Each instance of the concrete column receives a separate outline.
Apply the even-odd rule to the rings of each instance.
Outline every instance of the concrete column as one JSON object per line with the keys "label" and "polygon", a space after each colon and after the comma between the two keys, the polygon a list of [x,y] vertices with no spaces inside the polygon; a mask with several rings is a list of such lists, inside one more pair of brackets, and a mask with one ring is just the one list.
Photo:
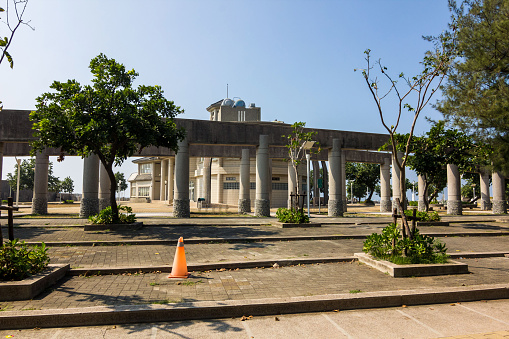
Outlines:
{"label": "concrete column", "polygon": [[260,135],[259,142],[256,153],[256,183],[255,216],[270,216],[270,202],[268,186],[271,182],[269,164],[269,160],[268,135]]}
{"label": "concrete column", "polygon": [[384,158],[384,162],[380,166],[380,186],[381,190],[380,203],[380,212],[392,212],[391,192],[390,185],[390,168],[391,158],[387,157],[388,158]]}
{"label": "concrete column", "polygon": [[[393,196],[392,205],[392,209],[397,208],[399,213],[399,209],[397,206],[396,202],[396,198],[399,198],[403,206],[404,204],[404,195],[403,198],[401,193],[400,186],[400,182],[401,172],[399,168],[393,155],[392,160],[392,186]],[[397,152],[398,159],[401,164],[402,158],[402,154],[401,152]]]}
{"label": "concrete column", "polygon": [[493,195],[493,207],[492,205],[493,214],[507,214],[507,207],[505,199],[505,179],[501,172],[494,172],[492,173]]}
{"label": "concrete column", "polygon": [[84,160],[83,181],[82,198],[80,206],[80,218],[86,218],[99,212],[98,186],[99,184],[99,166],[100,162],[98,157],[94,154],[92,154],[87,157]]}
{"label": "concrete column", "polygon": [[2,177],[3,159],[4,143],[2,142],[0,142],[0,180]]}
{"label": "concrete column", "polygon": [[[328,201],[328,171],[327,166],[325,161],[321,161],[322,172],[323,176],[323,182],[324,200],[324,206],[327,205]],[[345,200],[344,203],[345,205]]]}
{"label": "concrete column", "polygon": [[239,192],[238,213],[251,213],[250,186],[250,160],[249,149],[242,149],[242,155],[240,165],[240,183]]}
{"label": "concrete column", "polygon": [[211,168],[212,158],[204,158],[203,171],[203,178],[204,192],[205,206],[211,206]]}
{"label": "concrete column", "polygon": [[99,210],[102,210],[111,205],[110,203],[111,189],[111,182],[105,167],[101,162],[99,168],[99,191],[98,195],[99,199]]}
{"label": "concrete column", "polygon": [[459,172],[457,165],[447,164],[447,186],[448,190],[447,205],[447,214],[452,215],[462,215],[461,189],[461,180]]}
{"label": "concrete column", "polygon": [[289,209],[292,207],[291,201],[291,194],[296,194],[297,192],[297,177],[295,172],[291,161],[288,161],[288,200],[287,205]]}
{"label": "concrete column", "polygon": [[174,190],[174,183],[175,177],[174,179],[175,158],[169,158],[168,161],[168,188],[168,202],[171,203],[173,202]]}
{"label": "concrete column", "polygon": [[[161,162],[161,170],[160,191],[160,201],[166,201],[167,193],[167,179],[166,179],[168,175],[168,160],[166,159],[162,159]],[[166,180],[166,185],[165,183]]]}
{"label": "concrete column", "polygon": [[175,176],[174,199],[174,207],[173,211],[174,217],[183,218],[190,218],[189,185],[189,156],[187,138],[178,143],[179,150],[175,157]]}
{"label": "concrete column", "polygon": [[424,211],[426,210],[425,199],[425,194],[427,194],[428,193],[424,191],[425,187],[425,183],[424,178],[422,175],[418,175],[418,211]]}
{"label": "concrete column", "polygon": [[156,200],[155,191],[156,193],[156,187],[155,189],[156,183],[156,163],[154,160],[151,165],[152,165],[151,176],[151,183],[149,195],[151,201]]}
{"label": "concrete column", "polygon": [[333,217],[343,216],[343,203],[342,190],[344,186],[342,171],[342,156],[340,139],[333,139],[333,148],[328,150],[329,170],[329,193],[328,212],[328,216]]}
{"label": "concrete column", "polygon": [[48,190],[48,173],[49,157],[44,150],[43,152],[36,153],[35,165],[34,182],[34,188],[32,206],[32,214],[47,214]]}
{"label": "concrete column", "polygon": [[221,204],[223,201],[223,175],[219,173],[217,173],[216,188],[216,200],[218,204]]}
{"label": "concrete column", "polygon": [[312,161],[313,175],[313,206],[315,207],[319,205],[318,199],[320,198],[320,191],[318,185],[318,180],[320,176],[320,173],[318,161]]}
{"label": "concrete column", "polygon": [[340,159],[341,165],[341,193],[343,204],[343,212],[347,212],[347,197],[346,176],[346,159],[343,149],[341,152],[341,161]]}
{"label": "concrete column", "polygon": [[491,208],[490,196],[489,189],[490,184],[489,183],[489,176],[488,172],[482,171],[480,174],[480,184],[481,206],[480,204],[481,210],[490,210]]}

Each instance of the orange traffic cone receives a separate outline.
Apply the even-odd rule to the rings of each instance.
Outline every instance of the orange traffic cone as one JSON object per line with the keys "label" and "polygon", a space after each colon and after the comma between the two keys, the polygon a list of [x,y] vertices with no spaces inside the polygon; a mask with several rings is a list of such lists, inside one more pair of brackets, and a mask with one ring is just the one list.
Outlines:
{"label": "orange traffic cone", "polygon": [[183,237],[180,237],[178,241],[177,247],[175,255],[171,273],[167,278],[188,278],[189,274],[187,269],[187,265],[185,255],[185,251],[184,246]]}

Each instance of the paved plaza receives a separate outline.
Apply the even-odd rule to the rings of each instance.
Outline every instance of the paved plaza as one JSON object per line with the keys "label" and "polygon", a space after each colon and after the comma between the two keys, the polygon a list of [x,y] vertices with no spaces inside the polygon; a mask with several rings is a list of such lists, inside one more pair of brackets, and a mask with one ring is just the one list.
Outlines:
{"label": "paved plaza", "polygon": [[[270,303],[297,298],[308,300],[330,296],[337,298],[368,298],[381,293],[428,293],[458,289],[474,289],[482,295],[485,290],[507,288],[509,280],[509,217],[477,213],[442,218],[451,226],[429,226],[420,228],[421,233],[434,235],[447,244],[448,252],[456,260],[468,264],[470,274],[427,277],[393,278],[356,261],[353,254],[362,251],[363,238],[374,232],[379,232],[391,217],[369,209],[352,208],[344,218],[329,218],[323,215],[312,215],[313,221],[322,223],[322,227],[280,228],[274,226],[275,218],[260,218],[215,212],[197,211],[188,219],[178,219],[168,216],[162,205],[146,204],[139,209],[139,218],[146,226],[138,230],[113,230],[85,232],[82,227],[87,221],[73,217],[74,210],[50,209],[47,217],[23,217],[23,210],[15,220],[15,236],[30,243],[48,242],[51,264],[70,264],[72,270],[80,273],[67,276],[33,300],[0,302],[0,318],[18,315],[28,316],[45,311],[100,308],[139,307],[154,305],[173,307],[210,302],[221,303],[250,303],[271,299]],[[177,239],[183,236],[188,267],[207,263],[209,269],[191,272],[191,277],[186,280],[169,280],[167,270],[172,263]],[[263,261],[270,262],[271,266],[251,267]],[[107,269],[116,269],[115,274],[100,274]],[[285,260],[295,260],[294,264],[284,265]],[[331,259],[330,263],[321,263],[319,259]],[[6,220],[1,219],[4,236]],[[314,260],[312,264],[302,264],[306,260]],[[244,263],[254,263],[246,268],[242,268]],[[136,268],[144,268],[142,273]]]}

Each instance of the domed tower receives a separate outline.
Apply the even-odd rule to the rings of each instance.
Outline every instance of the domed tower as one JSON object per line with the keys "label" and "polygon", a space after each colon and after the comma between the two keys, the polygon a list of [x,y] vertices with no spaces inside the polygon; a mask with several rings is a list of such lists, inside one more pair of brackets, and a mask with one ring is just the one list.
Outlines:
{"label": "domed tower", "polygon": [[215,121],[261,121],[261,108],[252,103],[247,107],[245,101],[239,98],[229,99],[231,98],[225,98],[214,103],[209,106],[207,110],[210,114],[210,120]]}

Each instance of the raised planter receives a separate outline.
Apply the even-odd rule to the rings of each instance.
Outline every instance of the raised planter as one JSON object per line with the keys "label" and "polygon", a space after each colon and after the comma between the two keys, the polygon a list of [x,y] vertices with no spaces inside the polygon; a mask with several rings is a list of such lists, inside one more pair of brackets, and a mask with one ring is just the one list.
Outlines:
{"label": "raised planter", "polygon": [[20,281],[16,281],[0,282],[0,301],[5,301],[28,300],[32,299],[49,287],[65,276],[70,269],[70,264],[49,264],[47,269],[40,273]]}
{"label": "raised planter", "polygon": [[280,228],[298,228],[317,227],[321,227],[321,224],[319,223],[309,222],[311,223],[288,223],[275,222],[273,225]]}
{"label": "raised planter", "polygon": [[391,277],[407,277],[430,276],[442,275],[461,274],[469,273],[467,264],[466,264],[451,260],[445,264],[419,264],[399,265],[383,260],[378,260],[367,254],[363,253],[354,253],[355,257],[357,257],[360,262],[377,269],[384,273],[388,273]]}
{"label": "raised planter", "polygon": [[122,224],[88,224],[84,226],[84,231],[93,231],[114,230],[137,230],[143,227],[144,226],[142,222],[134,222],[136,223]]}

